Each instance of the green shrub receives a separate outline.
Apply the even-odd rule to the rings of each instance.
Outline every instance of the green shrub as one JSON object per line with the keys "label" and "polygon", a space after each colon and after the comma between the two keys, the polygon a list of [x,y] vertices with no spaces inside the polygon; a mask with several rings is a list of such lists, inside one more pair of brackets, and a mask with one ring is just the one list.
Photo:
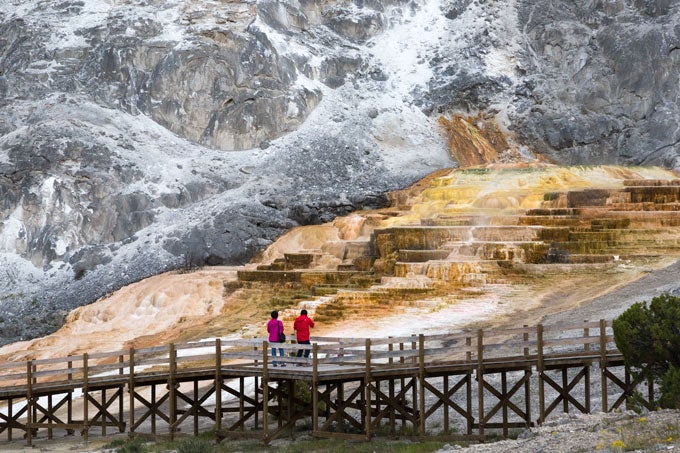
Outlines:
{"label": "green shrub", "polygon": [[117,439],[110,442],[103,447],[106,449],[115,449],[116,453],[145,453],[147,450],[144,440],[140,437],[132,437],[134,438],[122,439]]}
{"label": "green shrub", "polygon": [[216,451],[215,445],[209,441],[205,439],[196,437],[192,437],[180,441],[177,447],[177,453],[207,453]]}
{"label": "green shrub", "polygon": [[653,298],[648,307],[646,302],[637,302],[613,321],[615,343],[623,355],[625,363],[637,374],[661,384],[661,398],[659,402],[663,407],[680,408],[680,298],[666,294]]}
{"label": "green shrub", "polygon": [[673,366],[671,366],[667,372],[663,375],[661,385],[661,393],[660,406],[668,408],[680,408],[680,369]]}

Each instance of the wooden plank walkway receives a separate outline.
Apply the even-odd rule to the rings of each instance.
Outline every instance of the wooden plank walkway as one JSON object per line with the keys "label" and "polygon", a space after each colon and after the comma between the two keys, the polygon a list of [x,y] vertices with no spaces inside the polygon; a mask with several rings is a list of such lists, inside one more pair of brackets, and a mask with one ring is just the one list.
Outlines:
{"label": "wooden plank walkway", "polygon": [[[37,436],[50,438],[58,431],[85,436],[118,433],[175,437],[180,431],[194,433],[214,428],[219,439],[230,437],[256,437],[265,443],[285,435],[295,436],[296,423],[311,423],[313,436],[370,440],[375,435],[481,440],[491,431],[507,436],[511,430],[540,424],[557,411],[590,412],[596,399],[600,410],[609,411],[620,407],[644,384],[647,405],[652,409],[653,386],[633,380],[613,342],[610,321],[569,324],[451,334],[374,338],[313,338],[313,345],[269,344],[261,339],[193,343],[0,364],[0,434],[8,441],[23,436],[29,446]],[[283,350],[285,367],[272,367],[271,346]],[[309,352],[309,358],[295,356],[300,350]],[[592,380],[593,369],[600,377]]]}

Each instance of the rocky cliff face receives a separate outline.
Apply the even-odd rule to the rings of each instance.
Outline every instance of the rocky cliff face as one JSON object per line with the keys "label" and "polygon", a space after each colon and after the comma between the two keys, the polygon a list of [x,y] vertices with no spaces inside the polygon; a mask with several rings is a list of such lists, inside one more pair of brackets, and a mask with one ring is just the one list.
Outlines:
{"label": "rocky cliff face", "polygon": [[679,107],[680,7],[674,1],[444,0],[292,1],[0,0],[0,343],[45,333],[59,326],[67,309],[90,302],[125,284],[168,269],[201,264],[243,263],[292,225],[321,222],[354,209],[384,205],[384,192],[406,185],[436,169],[455,165],[437,122],[440,114],[492,117],[508,135],[508,147],[543,154],[558,163],[650,163],[680,169]]}
{"label": "rocky cliff face", "polygon": [[680,109],[677,100],[680,77],[680,51],[679,2],[671,0],[610,0],[581,2],[524,2],[518,9],[518,17],[526,40],[525,83],[523,89],[532,91],[526,100],[517,104],[517,131],[523,140],[542,150],[558,162],[644,164],[660,164],[670,168],[679,169],[680,132],[677,127]]}

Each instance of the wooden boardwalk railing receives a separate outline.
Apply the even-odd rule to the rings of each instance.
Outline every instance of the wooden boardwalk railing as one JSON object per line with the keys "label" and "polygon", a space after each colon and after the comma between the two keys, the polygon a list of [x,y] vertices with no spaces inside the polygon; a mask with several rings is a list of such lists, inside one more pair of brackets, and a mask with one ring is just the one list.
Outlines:
{"label": "wooden boardwalk railing", "polygon": [[[613,342],[610,322],[600,321],[510,329],[384,338],[313,338],[313,345],[271,344],[261,339],[224,341],[219,340],[0,364],[0,433],[9,441],[19,432],[30,446],[36,436],[51,439],[57,429],[72,434],[79,430],[80,435],[122,433],[174,436],[189,425],[194,434],[214,427],[219,438],[253,436],[266,442],[285,434],[294,435],[296,421],[310,418],[314,436],[368,439],[377,434],[440,437],[448,439],[483,439],[488,430],[500,430],[506,437],[511,429],[538,425],[557,410],[591,412],[594,400],[600,410],[608,411],[620,407],[642,383],[633,380]],[[271,348],[283,349],[285,367],[271,367]],[[645,389],[646,403],[651,409],[655,390],[649,384]],[[295,356],[298,350],[309,351],[309,359]],[[599,379],[590,379],[593,368],[599,370]]]}

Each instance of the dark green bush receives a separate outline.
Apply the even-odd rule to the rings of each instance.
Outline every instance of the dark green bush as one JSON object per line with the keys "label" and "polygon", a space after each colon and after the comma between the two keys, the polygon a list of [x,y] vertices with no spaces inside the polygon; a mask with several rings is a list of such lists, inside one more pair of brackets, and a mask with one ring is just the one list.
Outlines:
{"label": "dark green bush", "polygon": [[661,398],[659,402],[663,407],[680,408],[680,298],[666,294],[653,298],[648,307],[646,302],[636,303],[614,320],[613,324],[615,341],[624,358],[626,364],[636,373],[661,384]]}
{"label": "dark green bush", "polygon": [[660,403],[661,407],[672,408],[680,408],[680,369],[673,366],[663,375],[661,385],[661,395]]}

